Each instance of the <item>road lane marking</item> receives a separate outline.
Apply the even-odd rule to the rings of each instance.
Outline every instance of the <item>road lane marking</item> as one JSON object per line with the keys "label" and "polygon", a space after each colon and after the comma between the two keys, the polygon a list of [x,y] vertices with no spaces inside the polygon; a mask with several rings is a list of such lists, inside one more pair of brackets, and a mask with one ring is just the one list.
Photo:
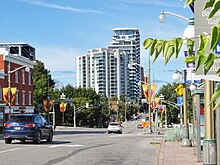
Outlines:
{"label": "road lane marking", "polygon": [[8,152],[10,152],[22,149],[23,148],[16,148],[8,150],[0,151],[0,154]]}
{"label": "road lane marking", "polygon": [[49,148],[53,148],[62,147],[80,147],[84,145],[74,144],[76,145],[57,145],[49,146]]}

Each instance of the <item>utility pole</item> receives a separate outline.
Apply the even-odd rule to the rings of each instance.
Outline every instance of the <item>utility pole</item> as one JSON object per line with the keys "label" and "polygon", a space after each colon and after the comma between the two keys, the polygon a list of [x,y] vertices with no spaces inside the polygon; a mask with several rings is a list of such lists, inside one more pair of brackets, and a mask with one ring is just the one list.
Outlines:
{"label": "utility pole", "polygon": [[73,115],[74,121],[74,128],[76,128],[76,110],[75,103],[73,103],[74,105],[73,104],[74,111],[74,115],[73,113],[74,117]]}
{"label": "utility pole", "polygon": [[10,49],[9,47],[8,54],[9,57],[8,60],[9,58],[8,63],[8,101],[9,111],[9,115],[11,115],[11,76],[10,69],[11,71],[10,60]]}
{"label": "utility pole", "polygon": [[148,106],[149,120],[149,126],[148,133],[152,133],[151,126],[151,109],[150,105],[151,101],[151,86],[150,77],[151,79],[150,73],[150,69],[151,71],[150,66],[150,54],[149,54],[148,69]]}

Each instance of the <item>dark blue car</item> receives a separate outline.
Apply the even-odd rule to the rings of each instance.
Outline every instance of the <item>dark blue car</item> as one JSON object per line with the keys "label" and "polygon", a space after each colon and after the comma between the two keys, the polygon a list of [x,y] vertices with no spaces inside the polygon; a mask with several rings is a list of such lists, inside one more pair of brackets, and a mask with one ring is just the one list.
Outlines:
{"label": "dark blue car", "polygon": [[3,135],[4,133],[5,142],[6,144],[10,144],[12,141],[13,140],[19,140],[23,142],[25,142],[25,140],[32,140],[35,142],[33,143],[40,144],[41,142],[41,140],[46,139],[48,143],[49,142],[52,142],[53,138],[53,131],[52,126],[48,124],[44,117],[38,114],[14,114],[16,115],[11,115],[10,119],[5,123],[4,124]]}

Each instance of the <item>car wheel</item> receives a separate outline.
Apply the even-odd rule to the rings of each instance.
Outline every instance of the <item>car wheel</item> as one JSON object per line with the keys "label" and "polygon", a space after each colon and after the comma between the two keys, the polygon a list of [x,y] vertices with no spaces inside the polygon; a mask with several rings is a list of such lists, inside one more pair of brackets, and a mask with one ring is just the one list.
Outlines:
{"label": "car wheel", "polygon": [[40,144],[41,142],[41,132],[39,130],[37,133],[36,139],[34,141],[35,144]]}
{"label": "car wheel", "polygon": [[111,134],[110,130],[109,132],[108,130],[108,134]]}
{"label": "car wheel", "polygon": [[5,141],[6,144],[11,144],[12,140],[13,139],[6,138]]}
{"label": "car wheel", "polygon": [[53,131],[51,131],[47,140],[47,142],[52,142],[53,138]]}
{"label": "car wheel", "polygon": [[122,134],[122,132],[119,132],[119,134]]}

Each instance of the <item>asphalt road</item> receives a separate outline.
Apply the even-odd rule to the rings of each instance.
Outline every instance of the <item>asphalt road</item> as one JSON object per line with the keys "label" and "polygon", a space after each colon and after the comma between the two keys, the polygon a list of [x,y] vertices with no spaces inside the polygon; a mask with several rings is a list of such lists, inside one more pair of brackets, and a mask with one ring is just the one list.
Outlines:
{"label": "asphalt road", "polygon": [[5,144],[3,139],[0,140],[0,164],[3,165],[59,165],[127,165],[152,165],[156,164],[159,145],[154,145],[149,143],[156,137],[152,135],[146,135],[143,130],[137,129],[137,121],[124,124],[123,134],[107,134],[105,129],[66,128],[61,127],[57,129],[54,136],[54,140],[51,144],[44,141],[39,145],[34,144],[30,142],[21,143],[20,141],[15,141],[11,144]]}

